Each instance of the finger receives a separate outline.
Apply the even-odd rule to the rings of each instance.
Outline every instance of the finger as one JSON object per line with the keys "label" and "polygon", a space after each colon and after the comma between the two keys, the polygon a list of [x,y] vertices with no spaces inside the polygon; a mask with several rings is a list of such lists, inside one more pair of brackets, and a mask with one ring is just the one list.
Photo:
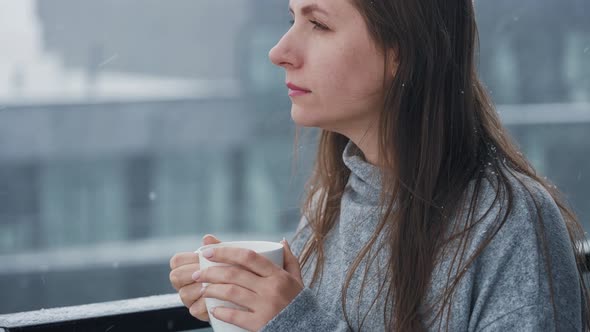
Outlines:
{"label": "finger", "polygon": [[249,290],[258,293],[257,288],[265,282],[259,276],[245,269],[235,266],[213,266],[202,270],[197,281],[201,283],[220,284],[232,284]]}
{"label": "finger", "polygon": [[298,259],[292,252],[289,244],[284,238],[281,242],[284,246],[284,269],[299,281],[302,282],[301,272],[300,265]]}
{"label": "finger", "polygon": [[218,306],[211,311],[212,315],[216,318],[220,320],[237,326],[250,331],[256,331],[260,329],[255,319],[255,314],[253,313],[241,310]]}
{"label": "finger", "polygon": [[183,265],[175,269],[170,272],[169,278],[174,288],[177,290],[181,288],[186,285],[193,283],[194,281],[192,278],[193,273],[200,269],[200,264],[189,264],[187,265]]}
{"label": "finger", "polygon": [[202,283],[194,283],[180,288],[178,292],[181,300],[184,305],[188,308],[190,307],[202,297]]}
{"label": "finger", "polygon": [[241,266],[262,277],[267,277],[273,274],[280,268],[268,259],[252,250],[240,248],[226,247],[221,247],[217,248],[211,248],[204,251],[203,254],[209,261]]}
{"label": "finger", "polygon": [[180,266],[193,263],[199,263],[199,259],[198,254],[197,254],[193,252],[182,252],[174,255],[170,260],[170,267],[172,270]]}
{"label": "finger", "polygon": [[202,321],[210,321],[209,316],[204,299],[205,298],[201,298],[201,299],[197,301],[192,305],[189,308],[189,313],[194,317]]}
{"label": "finger", "polygon": [[212,244],[221,243],[221,241],[214,236],[210,234],[208,234],[203,237],[203,245],[208,245]]}
{"label": "finger", "polygon": [[216,299],[230,302],[249,310],[253,310],[254,306],[255,306],[256,294],[250,290],[236,285],[228,284],[211,284],[205,288],[202,297],[205,298],[212,298]]}

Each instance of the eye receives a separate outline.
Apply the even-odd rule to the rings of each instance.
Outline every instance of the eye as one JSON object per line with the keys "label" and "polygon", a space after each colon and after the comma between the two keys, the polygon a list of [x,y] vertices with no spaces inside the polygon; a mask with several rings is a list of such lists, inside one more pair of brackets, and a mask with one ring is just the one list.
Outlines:
{"label": "eye", "polygon": [[328,30],[328,28],[322,24],[316,21],[312,20],[309,21],[314,25],[314,29],[324,30]]}
{"label": "eye", "polygon": [[[314,25],[313,29],[325,30],[329,30],[329,28],[322,24],[318,22],[313,20],[310,20],[308,21]],[[293,19],[289,21],[290,26],[293,26],[295,22]]]}

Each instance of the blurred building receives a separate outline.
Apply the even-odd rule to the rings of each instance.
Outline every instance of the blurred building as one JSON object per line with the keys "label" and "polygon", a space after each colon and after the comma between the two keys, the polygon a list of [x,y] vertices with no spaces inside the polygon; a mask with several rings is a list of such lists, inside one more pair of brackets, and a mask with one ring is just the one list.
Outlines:
{"label": "blurred building", "polygon": [[475,1],[480,40],[480,73],[491,91],[496,103],[505,104],[521,104],[579,102],[590,102],[590,32],[590,2],[583,0],[529,0],[516,2],[507,0],[488,1],[484,0]]}
{"label": "blurred building", "polygon": [[106,65],[108,70],[167,77],[202,78],[214,79],[235,77],[237,72],[235,47],[239,30],[243,28],[251,16],[249,8],[250,1],[235,0],[217,1],[176,0],[171,4],[155,0],[99,1],[59,0],[49,2],[40,0],[37,4],[38,15],[43,27],[43,45],[47,51],[58,56],[67,67],[86,68],[90,71],[100,71],[100,63],[111,57],[116,57]]}
{"label": "blurred building", "polygon": [[107,65],[108,70],[147,74],[157,76],[208,79],[237,78],[245,56],[242,39],[249,28],[271,22],[276,29],[288,27],[288,8],[286,2],[262,0],[242,0],[210,1],[175,0],[172,4],[154,0],[99,1],[57,0],[52,2],[41,1],[37,3],[38,15],[43,27],[43,46],[49,52],[57,55],[67,67],[87,68],[91,71],[100,71],[100,62],[115,56]]}

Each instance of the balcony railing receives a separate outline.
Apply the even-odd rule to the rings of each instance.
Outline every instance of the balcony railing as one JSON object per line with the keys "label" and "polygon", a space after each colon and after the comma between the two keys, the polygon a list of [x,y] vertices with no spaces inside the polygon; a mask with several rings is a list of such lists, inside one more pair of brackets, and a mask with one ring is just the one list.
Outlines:
{"label": "balcony railing", "polygon": [[49,309],[4,315],[0,315],[0,332],[8,332],[49,331],[53,332],[74,331],[90,332],[95,331],[105,332],[142,331],[183,331],[204,329],[210,327],[209,323],[200,321],[190,315],[188,311],[181,302],[178,294],[168,294],[134,299]]}

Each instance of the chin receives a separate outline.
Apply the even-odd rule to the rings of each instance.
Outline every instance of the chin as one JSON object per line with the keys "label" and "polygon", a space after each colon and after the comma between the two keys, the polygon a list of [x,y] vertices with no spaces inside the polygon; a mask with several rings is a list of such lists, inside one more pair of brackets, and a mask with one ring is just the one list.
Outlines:
{"label": "chin", "polygon": [[293,104],[291,110],[291,117],[293,121],[297,126],[306,127],[320,127],[321,123],[317,117],[315,117],[319,114],[310,111],[305,109],[300,106]]}

